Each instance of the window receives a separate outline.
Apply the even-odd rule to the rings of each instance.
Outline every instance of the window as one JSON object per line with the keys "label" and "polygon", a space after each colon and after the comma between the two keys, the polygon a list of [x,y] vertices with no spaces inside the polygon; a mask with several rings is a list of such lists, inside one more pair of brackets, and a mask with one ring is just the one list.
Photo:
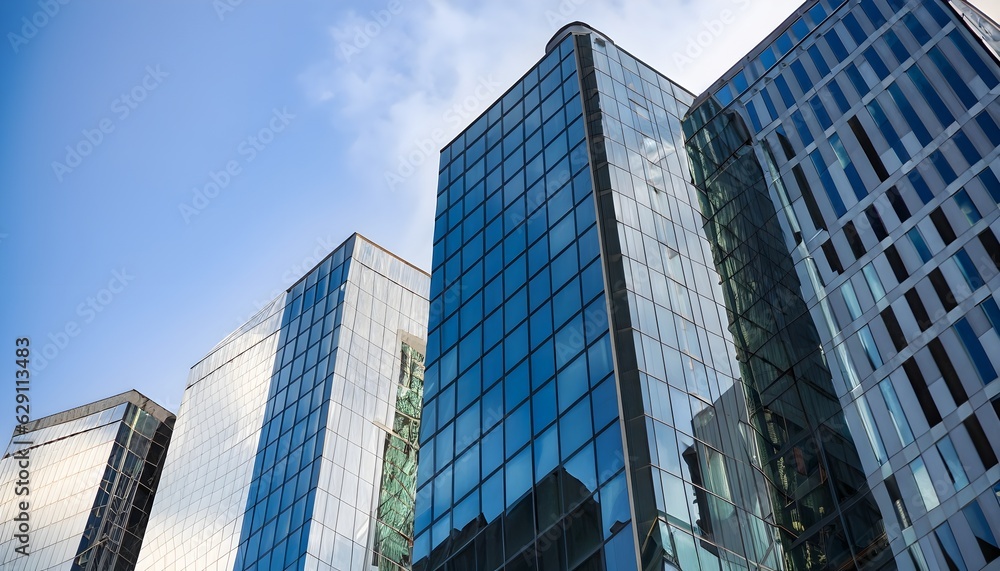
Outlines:
{"label": "window", "polygon": [[921,119],[912,106],[897,82],[892,84],[888,87],[888,91],[893,100],[903,116],[904,119],[917,138],[919,142],[922,146],[927,146],[932,141],[932,137]]}
{"label": "window", "polygon": [[950,311],[957,306],[957,302],[956,298],[943,274],[939,268],[935,268],[928,275],[930,281],[945,311]]}
{"label": "window", "polygon": [[884,309],[881,313],[882,319],[897,351],[902,351],[907,345],[907,341],[893,311],[891,306]]}
{"label": "window", "polygon": [[907,206],[898,190],[895,186],[890,188],[886,192],[886,196],[890,203],[900,222],[905,222],[911,215]]}
{"label": "window", "polygon": [[988,470],[997,464],[998,461],[989,440],[976,416],[972,415],[966,419],[963,423],[972,440],[978,454],[986,470]]}
{"label": "window", "polygon": [[991,529],[983,511],[978,501],[974,501],[962,510],[982,552],[987,564],[1000,557],[1000,545]]}
{"label": "window", "polygon": [[873,264],[869,262],[863,269],[863,273],[874,300],[877,302],[884,298],[886,294],[880,278]]}
{"label": "window", "polygon": [[997,373],[991,362],[989,357],[974,330],[965,317],[956,323],[954,327],[968,355],[975,366],[981,380],[984,384],[988,384],[997,378]]}
{"label": "window", "polygon": [[926,511],[930,511],[939,505],[939,500],[932,481],[926,469],[923,459],[918,457],[910,465],[918,490]]}
{"label": "window", "polygon": [[952,530],[948,522],[945,522],[935,530],[935,535],[937,539],[943,555],[950,569],[957,571],[969,571],[965,562]]}
{"label": "window", "polygon": [[902,406],[891,380],[887,378],[880,382],[879,387],[883,397],[891,419],[902,444],[904,446],[908,445],[914,441],[914,437]]}
{"label": "window", "polygon": [[945,104],[919,67],[915,65],[906,70],[906,74],[917,88],[929,106],[943,128],[947,128],[950,124],[954,122],[954,117],[952,113]]}
{"label": "window", "polygon": [[958,251],[953,257],[969,287],[972,291],[976,291],[985,284],[985,283],[978,270],[967,251],[963,248]]}
{"label": "window", "polygon": [[885,114],[884,110],[877,100],[873,99],[866,107],[870,115],[875,122],[879,133],[881,133],[899,159],[901,163],[905,163],[911,158],[895,129]]}
{"label": "window", "polygon": [[971,199],[968,193],[965,189],[961,189],[954,197],[956,204],[966,217],[970,225],[973,225],[983,218],[981,214]]}
{"label": "window", "polygon": [[890,244],[885,251],[886,258],[889,263],[894,275],[899,283],[904,282],[909,276],[908,272],[894,244]]}
{"label": "window", "polygon": [[932,254],[923,237],[918,228],[914,227],[906,234],[924,264],[932,259]]}
{"label": "window", "polygon": [[934,361],[943,377],[956,406],[959,406],[968,401],[968,396],[963,384],[946,351],[940,338],[935,338],[928,343],[928,348],[932,355]]}
{"label": "window", "polygon": [[956,235],[942,209],[938,207],[930,213],[930,217],[940,236],[946,245],[950,244],[956,239]]}
{"label": "window", "polygon": [[855,115],[847,121],[849,126],[857,139],[880,181],[884,181],[889,178],[889,174],[882,161],[881,158],[875,149],[867,133]]}
{"label": "window", "polygon": [[858,331],[858,336],[872,369],[876,370],[883,365],[883,361],[869,327],[870,326],[866,325]]}
{"label": "window", "polygon": [[977,103],[978,99],[973,93],[966,82],[961,77],[951,63],[937,45],[929,50],[928,54],[930,58],[935,64],[944,77],[947,83],[954,91],[966,109],[969,109]]}
{"label": "window", "polygon": [[942,418],[918,365],[912,357],[903,363],[903,369],[916,396],[930,428],[941,422]]}
{"label": "window", "polygon": [[850,246],[855,259],[861,259],[866,253],[866,249],[856,227],[852,221],[848,221],[844,226],[844,234]]}
{"label": "window", "polygon": [[950,437],[946,435],[942,440],[937,443],[937,449],[943,460],[948,473],[957,492],[969,484],[968,477],[956,450]]}
{"label": "window", "polygon": [[850,279],[841,286],[841,292],[843,296],[852,320],[857,320],[862,314],[862,310]]}

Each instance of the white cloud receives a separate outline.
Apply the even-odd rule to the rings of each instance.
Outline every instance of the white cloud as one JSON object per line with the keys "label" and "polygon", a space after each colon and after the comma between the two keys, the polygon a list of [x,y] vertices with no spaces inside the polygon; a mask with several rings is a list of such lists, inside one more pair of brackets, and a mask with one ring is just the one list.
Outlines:
{"label": "white cloud", "polygon": [[[351,13],[331,26],[331,42],[328,57],[303,73],[300,80],[313,102],[329,106],[339,127],[352,136],[351,157],[358,179],[371,186],[370,192],[392,192],[409,205],[411,228],[401,229],[413,240],[429,244],[437,184],[438,151],[493,102],[543,55],[545,44],[561,25],[578,19],[607,34],[618,45],[694,92],[704,90],[798,6],[800,0],[719,0],[709,2],[638,0],[607,2],[595,0],[566,0],[558,1],[512,0],[502,3],[467,4],[450,0],[403,3],[398,13]],[[694,62],[685,62],[679,56],[690,57],[694,51]]]}

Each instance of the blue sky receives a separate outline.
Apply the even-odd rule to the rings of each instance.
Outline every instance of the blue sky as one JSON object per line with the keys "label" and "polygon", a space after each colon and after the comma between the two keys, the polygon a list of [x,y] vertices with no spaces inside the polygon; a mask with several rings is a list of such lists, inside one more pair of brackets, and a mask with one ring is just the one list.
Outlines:
{"label": "blue sky", "polygon": [[[160,2],[37,0],[0,3],[1,46],[0,135],[0,261],[4,274],[0,350],[13,362],[15,337],[31,337],[33,352],[32,417],[37,418],[134,388],[176,413],[179,409],[189,368],[218,342],[356,230],[418,265],[429,269],[438,150],[540,58],[547,40],[566,21],[586,20],[624,48],[695,92],[704,89],[796,8],[799,0],[618,0],[514,0],[487,4],[446,0],[350,2],[234,0]],[[13,363],[8,362],[0,412],[0,434],[10,434],[14,424]]]}

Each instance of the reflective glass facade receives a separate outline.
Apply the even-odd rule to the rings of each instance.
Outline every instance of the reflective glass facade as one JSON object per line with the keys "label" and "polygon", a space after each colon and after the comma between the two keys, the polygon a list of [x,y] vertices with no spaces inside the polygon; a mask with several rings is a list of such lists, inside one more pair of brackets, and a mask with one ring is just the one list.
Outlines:
{"label": "reflective glass facade", "polygon": [[[135,391],[123,394],[31,422],[23,433],[16,432],[0,463],[0,514],[0,569],[32,571],[42,569],[74,571],[113,569],[131,570],[135,567],[174,423],[173,415]],[[22,513],[26,513],[29,526],[26,543],[17,537]],[[20,502],[28,502],[28,510],[21,509]]]}
{"label": "reflective glass facade", "polygon": [[626,569],[777,568],[782,560],[753,438],[747,438],[747,410],[719,285],[683,150],[681,119],[694,97],[587,27],[569,26],[550,43],[546,56],[470,127],[442,151],[431,291],[432,307],[417,496],[415,569]]}
{"label": "reflective glass facade", "polygon": [[[407,569],[409,555],[398,546],[412,542],[412,482],[415,471],[415,451],[388,444],[394,436],[416,431],[419,420],[410,401],[419,399],[423,348],[427,321],[429,276],[356,233],[295,285],[219,345],[193,368],[178,420],[176,445],[165,467],[161,498],[155,503],[140,569]],[[398,534],[388,541],[375,520],[391,523]]]}
{"label": "reflective glass facade", "polygon": [[[788,21],[696,102],[685,122],[688,151],[732,319],[744,380],[761,392],[756,428],[761,431],[772,489],[788,508],[775,507],[790,569],[818,569],[831,564],[862,568],[979,569],[996,564],[1000,522],[998,450],[997,377],[999,351],[1000,202],[1000,66],[990,45],[1000,30],[966,3],[937,0],[823,1],[807,1]],[[816,504],[811,495],[825,486],[829,497]],[[789,409],[805,412],[803,424]],[[824,485],[803,487],[810,478]],[[817,514],[817,505],[834,511]]]}

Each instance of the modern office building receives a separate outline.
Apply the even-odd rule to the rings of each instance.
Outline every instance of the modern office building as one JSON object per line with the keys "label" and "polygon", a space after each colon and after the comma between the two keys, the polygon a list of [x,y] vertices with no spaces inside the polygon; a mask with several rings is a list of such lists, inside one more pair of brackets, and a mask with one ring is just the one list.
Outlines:
{"label": "modern office building", "polygon": [[[858,2],[808,2],[694,103],[685,124],[687,145],[713,251],[721,275],[747,385],[777,381],[797,390],[820,375],[824,390],[845,412],[861,459],[858,470],[874,493],[896,564],[903,569],[982,569],[1000,557],[999,450],[1000,429],[997,372],[1000,367],[1000,242],[1000,159],[1000,67],[988,40],[1000,37],[996,25],[965,2],[866,0]],[[784,418],[780,430],[768,430],[772,419],[762,418],[759,427],[776,448],[794,446],[794,430],[812,430],[817,416],[803,424]],[[865,530],[846,513],[846,538],[856,560],[867,558]],[[806,550],[789,558],[793,568],[810,568]],[[780,456],[768,472],[783,474]],[[781,526],[796,542],[797,531]]]}
{"label": "modern office building", "polygon": [[[779,504],[768,483],[775,475],[761,465],[773,452],[762,448],[751,406],[786,398],[787,389],[743,387],[720,285],[684,152],[681,121],[694,97],[590,28],[573,24],[555,36],[541,62],[442,152],[431,296],[444,310],[431,318],[414,559],[421,569],[438,569],[447,562],[462,569],[622,569],[781,568],[794,546],[779,534],[779,524],[787,521],[832,543],[846,534],[839,519],[817,526],[817,518],[788,513],[787,503],[840,516],[842,509],[873,505],[834,395],[811,390],[794,414],[820,414],[838,429],[827,447],[818,446],[818,434],[808,434],[800,452],[783,451],[787,461],[797,458],[805,472]],[[879,512],[870,508],[856,516],[872,534],[866,548],[882,540]]]}
{"label": "modern office building", "polygon": [[135,567],[174,423],[174,415],[134,390],[113,397],[19,425],[0,463],[0,568],[7,570],[131,570]]}
{"label": "modern office building", "polygon": [[695,97],[616,46],[608,37],[578,22],[556,33],[542,60],[442,152],[434,240],[430,321],[414,548],[415,569],[981,569],[999,557],[1000,497],[997,432],[1000,311],[992,294],[1000,290],[999,68],[989,40],[1000,36],[991,21],[966,3],[941,0],[812,0],[804,5],[705,94]]}
{"label": "modern office building", "polygon": [[288,569],[393,571],[409,568],[416,475],[417,436],[423,383],[423,358],[428,312],[429,276],[356,233],[237,331],[228,336],[192,368],[157,500],[154,504],[138,569],[155,570],[211,570]]}

